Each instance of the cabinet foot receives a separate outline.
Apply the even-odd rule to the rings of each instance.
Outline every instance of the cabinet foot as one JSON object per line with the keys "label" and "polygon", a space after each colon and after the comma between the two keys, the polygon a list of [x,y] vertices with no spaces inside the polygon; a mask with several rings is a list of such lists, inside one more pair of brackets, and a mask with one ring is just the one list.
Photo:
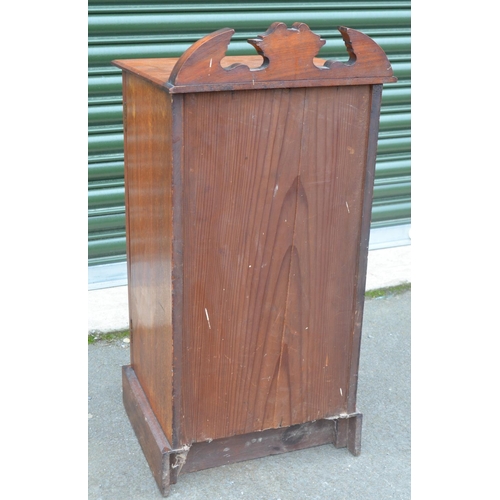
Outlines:
{"label": "cabinet foot", "polygon": [[346,418],[339,417],[334,420],[334,438],[333,443],[336,448],[342,448],[347,447],[350,452],[355,456],[359,455],[361,451],[361,438],[362,418],[362,414],[356,413],[345,417]]}

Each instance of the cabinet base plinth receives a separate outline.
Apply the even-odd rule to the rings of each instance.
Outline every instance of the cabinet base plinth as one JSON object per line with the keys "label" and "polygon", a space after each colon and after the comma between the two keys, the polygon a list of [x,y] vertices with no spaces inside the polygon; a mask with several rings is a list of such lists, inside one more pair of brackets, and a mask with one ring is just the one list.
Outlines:
{"label": "cabinet base plinth", "polygon": [[178,449],[173,449],[163,432],[152,410],[132,367],[123,366],[123,397],[125,409],[154,477],[163,496],[168,496],[170,484],[175,484],[179,475],[233,463],[307,448],[330,443],[339,448],[346,447],[354,455],[359,455],[362,417],[360,413],[346,414],[276,429],[270,429],[197,443]]}
{"label": "cabinet base plinth", "polygon": [[154,477],[163,496],[168,496],[171,481],[170,472],[170,456],[173,452],[172,448],[158,422],[155,416],[133,369],[131,366],[122,366],[122,373],[123,397],[124,406],[132,426]]}

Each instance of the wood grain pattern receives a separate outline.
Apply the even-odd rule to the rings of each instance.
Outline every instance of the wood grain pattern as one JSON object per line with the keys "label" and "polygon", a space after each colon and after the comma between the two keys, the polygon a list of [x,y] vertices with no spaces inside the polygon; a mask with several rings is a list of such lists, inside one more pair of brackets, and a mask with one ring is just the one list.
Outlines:
{"label": "wood grain pattern", "polygon": [[124,110],[126,151],[125,155],[126,189],[127,248],[129,295],[129,310],[131,325],[131,357],[132,365],[166,437],[172,442],[172,287],[171,283],[172,221],[172,178],[171,111],[169,95],[134,75],[124,72],[124,84],[125,106]]}
{"label": "wood grain pattern", "polygon": [[371,39],[354,30],[340,28],[350,57],[347,64],[314,58],[323,42],[305,24],[274,23],[264,35],[250,40],[260,55],[224,57],[233,30],[223,29],[195,43],[181,58],[114,61],[123,71],[127,253],[132,366],[124,370],[124,404],[163,495],[181,473],[329,442],[359,455],[362,417],[355,408],[368,245],[382,83],[395,80],[385,54]]}
{"label": "wood grain pattern", "polygon": [[229,28],[224,28],[208,35],[195,43],[181,56],[172,70],[168,84],[171,93],[237,89],[282,88],[363,84],[395,81],[391,66],[384,52],[372,39],[360,32],[346,27],[338,28],[345,42],[349,58],[347,63],[331,60],[319,67],[312,62],[326,41],[311,31],[305,23],[295,23],[289,28],[283,23],[277,22],[272,24],[264,34],[248,40],[263,58],[262,66],[251,70],[243,64],[236,64],[223,69],[220,63],[225,54],[234,30]]}
{"label": "wood grain pattern", "polygon": [[295,23],[289,28],[283,23],[277,22],[272,24],[264,34],[248,40],[260,55],[247,58],[225,57],[226,50],[234,33],[234,29],[224,28],[210,34],[199,40],[186,50],[178,60],[168,59],[162,60],[163,68],[153,60],[133,61],[112,61],[117,66],[149,78],[157,84],[167,87],[170,93],[176,93],[236,90],[355,85],[378,84],[396,81],[391,65],[384,52],[371,38],[356,30],[341,26],[339,30],[345,43],[349,59],[346,63],[333,60],[323,60],[316,57],[325,41],[311,31],[305,23]]}
{"label": "wood grain pattern", "polygon": [[356,290],[357,261],[360,236],[367,140],[366,124],[370,113],[370,86],[257,91],[185,95],[184,142],[191,146],[184,151],[184,290],[182,406],[182,441],[190,443],[326,418],[346,412]]}
{"label": "wood grain pattern", "polygon": [[[128,59],[111,61],[113,65],[123,70],[141,77],[150,82],[168,91],[165,87],[167,86],[173,69],[179,58],[154,58],[152,59]],[[221,61],[221,65],[224,69],[234,65],[245,65],[251,69],[255,69],[261,67],[263,63],[263,57],[258,55],[239,55],[237,56],[225,56]],[[321,66],[325,64],[326,60],[321,58],[314,58],[313,62],[317,66]]]}
{"label": "wood grain pattern", "polygon": [[356,278],[357,282],[356,299],[356,306],[353,314],[354,324],[352,335],[352,346],[350,362],[350,379],[347,412],[352,413],[356,412],[356,401],[361,339],[365,292],[368,253],[373,193],[378,135],[382,92],[382,85],[372,85],[371,90],[371,104],[370,117],[367,127],[368,138],[363,195],[362,210],[360,225],[360,232],[361,236],[358,251],[357,261],[358,261]]}

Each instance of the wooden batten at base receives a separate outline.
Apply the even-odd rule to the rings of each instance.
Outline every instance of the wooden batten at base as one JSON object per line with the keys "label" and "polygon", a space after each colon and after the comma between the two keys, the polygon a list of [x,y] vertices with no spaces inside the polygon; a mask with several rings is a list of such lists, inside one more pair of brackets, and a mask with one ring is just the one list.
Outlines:
{"label": "wooden batten at base", "polygon": [[347,414],[276,429],[271,429],[209,441],[198,443],[175,450],[171,446],[164,434],[149,404],[132,367],[124,366],[122,370],[123,380],[123,397],[125,409],[153,475],[163,496],[168,496],[170,484],[175,484],[179,476],[183,474],[234,463],[298,450],[331,443],[337,448],[347,447],[352,454],[359,455],[360,449],[361,414]]}

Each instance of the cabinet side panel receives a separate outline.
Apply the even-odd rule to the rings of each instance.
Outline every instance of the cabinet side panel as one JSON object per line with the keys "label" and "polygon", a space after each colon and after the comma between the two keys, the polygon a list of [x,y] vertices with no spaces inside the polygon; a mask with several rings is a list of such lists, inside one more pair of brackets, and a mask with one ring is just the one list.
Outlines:
{"label": "cabinet side panel", "polygon": [[183,441],[188,443],[292,425],[346,413],[354,314],[370,101],[369,86],[224,92],[186,95],[184,113],[184,160],[183,201],[184,267],[182,421]]}
{"label": "cabinet side panel", "polygon": [[138,379],[167,438],[171,443],[172,433],[172,321],[171,255],[172,251],[172,183],[171,126],[172,120],[169,95],[141,78],[125,73],[124,80],[125,110],[125,155],[129,309],[132,333],[131,338],[131,362]]}

